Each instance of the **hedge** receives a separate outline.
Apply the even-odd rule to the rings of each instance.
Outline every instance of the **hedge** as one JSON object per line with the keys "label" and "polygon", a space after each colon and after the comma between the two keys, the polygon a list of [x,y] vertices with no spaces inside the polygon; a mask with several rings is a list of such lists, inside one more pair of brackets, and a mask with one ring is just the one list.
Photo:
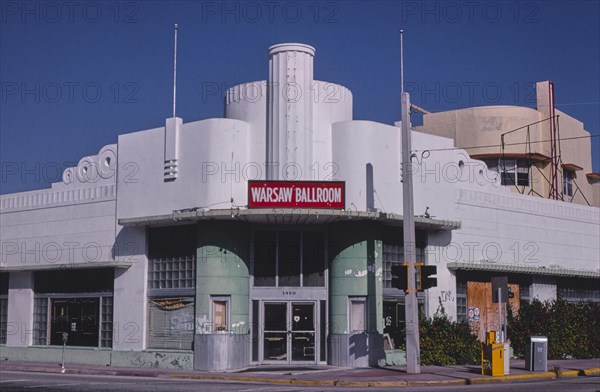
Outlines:
{"label": "hedge", "polygon": [[476,335],[472,334],[470,330],[467,322],[456,322],[451,320],[446,314],[443,307],[440,307],[432,318],[421,318],[419,326],[421,363],[423,365],[436,365],[443,366],[454,365],[477,364],[481,362],[481,347]]}
{"label": "hedge", "polygon": [[[548,336],[548,359],[600,358],[600,303],[587,302],[571,303],[561,300],[552,301],[543,303],[534,299],[531,303],[522,303],[518,314],[513,314],[509,306],[507,332],[515,356],[523,358],[525,354],[525,344],[527,336]],[[420,342],[421,364],[443,366],[454,365],[481,364],[481,343],[471,331],[468,322],[453,322],[446,314],[444,309],[441,305],[435,315],[431,318],[420,317]]]}
{"label": "hedge", "polygon": [[537,300],[522,304],[518,313],[514,315],[509,310],[508,315],[508,335],[516,357],[525,357],[526,340],[527,336],[546,336],[548,340],[548,359],[595,358],[600,358],[600,304],[591,302],[570,303],[560,299],[543,303]]}

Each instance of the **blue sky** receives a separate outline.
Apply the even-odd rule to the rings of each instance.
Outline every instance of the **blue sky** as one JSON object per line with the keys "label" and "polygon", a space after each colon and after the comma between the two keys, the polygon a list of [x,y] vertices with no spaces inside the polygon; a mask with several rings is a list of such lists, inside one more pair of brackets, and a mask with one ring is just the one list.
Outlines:
{"label": "blue sky", "polygon": [[[173,23],[179,23],[177,113],[185,122],[223,116],[222,94],[227,87],[242,82],[267,79],[267,48],[275,43],[302,42],[316,47],[315,78],[345,85],[354,93],[354,119],[367,119],[391,124],[400,117],[399,64],[399,29],[405,29],[405,81],[413,103],[433,111],[497,104],[535,107],[534,82],[545,80],[554,81],[557,108],[584,122],[587,130],[600,135],[600,1],[491,1],[487,2],[401,1],[178,1],[80,1],[62,2],[1,0],[0,5],[0,78],[3,95],[0,104],[0,149],[2,168],[0,183],[2,194],[46,187],[60,178],[59,170],[75,164],[82,157],[96,154],[102,146],[116,142],[119,134],[162,126],[172,110],[172,77]],[[593,138],[594,171],[600,171],[600,137]]]}

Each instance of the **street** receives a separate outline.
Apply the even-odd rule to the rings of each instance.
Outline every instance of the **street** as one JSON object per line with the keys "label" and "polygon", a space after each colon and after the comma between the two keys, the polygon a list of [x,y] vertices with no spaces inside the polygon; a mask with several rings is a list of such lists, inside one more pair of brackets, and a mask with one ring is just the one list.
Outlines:
{"label": "street", "polygon": [[[46,373],[33,373],[10,371],[1,371],[0,376],[0,391],[5,392],[29,391],[50,392],[84,391],[89,392],[114,391],[140,392],[155,391],[184,392],[193,391],[219,392],[224,391],[249,392],[259,390],[263,392],[280,392],[321,391],[328,389],[335,391],[358,391],[362,388],[288,386],[282,385],[200,380],[174,380],[162,378],[111,376],[95,376]],[[433,391],[500,391],[555,392],[575,391],[600,392],[600,376],[592,377],[578,377],[565,379],[536,382],[463,386],[445,386],[431,387],[401,388],[404,391],[424,392]],[[369,388],[369,391],[387,391],[396,390],[400,388]]]}

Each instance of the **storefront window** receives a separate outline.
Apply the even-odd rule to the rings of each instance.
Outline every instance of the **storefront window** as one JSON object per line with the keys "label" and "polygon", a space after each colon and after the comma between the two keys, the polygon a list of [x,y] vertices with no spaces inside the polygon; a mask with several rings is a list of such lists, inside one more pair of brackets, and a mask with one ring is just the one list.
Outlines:
{"label": "storefront window", "polygon": [[152,228],[148,230],[148,337],[147,347],[155,349],[169,349],[192,350],[195,322],[194,298],[196,281],[196,263],[197,233],[195,225],[176,226]]}
{"label": "storefront window", "polygon": [[191,350],[194,334],[194,302],[192,297],[177,298],[173,297],[166,298],[153,298],[149,300],[149,318],[148,347],[158,349],[174,349]]}
{"label": "storefront window", "polygon": [[303,286],[308,287],[320,287],[324,286],[324,269],[325,251],[323,234],[319,232],[303,232],[303,250],[302,254],[303,262]]}
{"label": "storefront window", "polygon": [[275,286],[276,284],[277,267],[276,252],[276,232],[272,231],[257,231],[254,235],[254,286]]}
{"label": "storefront window", "polygon": [[51,327],[50,345],[62,345],[63,341],[62,334],[65,332],[69,334],[67,344],[73,346],[84,346],[93,347],[99,345],[99,298],[74,298],[70,299],[52,299]]}
{"label": "storefront window", "polygon": [[68,333],[67,345],[71,346],[94,347],[112,347],[112,304],[114,269],[110,268],[104,269],[81,269],[65,271],[40,271],[35,273],[34,278],[35,295],[34,302],[34,310],[33,343],[37,345],[63,345],[62,333]]}
{"label": "storefront window", "polygon": [[278,247],[279,282],[279,286],[300,287],[301,262],[301,236],[300,232],[290,231],[279,232]]}
{"label": "storefront window", "polygon": [[323,233],[314,231],[301,232],[297,231],[255,231],[254,236],[254,286],[261,287],[323,287],[325,283],[324,273],[325,267],[325,243]]}

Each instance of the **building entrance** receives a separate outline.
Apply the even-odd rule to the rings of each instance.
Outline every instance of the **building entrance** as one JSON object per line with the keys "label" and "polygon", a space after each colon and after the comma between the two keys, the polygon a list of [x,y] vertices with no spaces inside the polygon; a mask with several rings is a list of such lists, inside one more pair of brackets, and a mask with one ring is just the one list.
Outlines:
{"label": "building entrance", "polygon": [[62,334],[65,332],[69,334],[67,344],[74,346],[98,346],[99,330],[99,298],[72,298],[68,299],[54,299],[52,302],[51,329],[50,344],[55,345],[62,345],[63,341]]}
{"label": "building entrance", "polygon": [[317,358],[318,338],[316,333],[317,317],[315,302],[286,301],[288,302],[263,302],[262,350],[261,360],[265,363],[278,363],[282,364],[301,363],[316,363]]}

